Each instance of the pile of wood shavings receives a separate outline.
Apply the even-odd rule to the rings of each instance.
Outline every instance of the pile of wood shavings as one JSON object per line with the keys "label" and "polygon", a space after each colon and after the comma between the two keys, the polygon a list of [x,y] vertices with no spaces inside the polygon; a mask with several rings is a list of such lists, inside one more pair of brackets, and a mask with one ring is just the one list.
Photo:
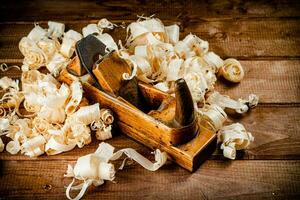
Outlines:
{"label": "pile of wood shavings", "polygon": [[[36,24],[27,36],[22,38],[18,46],[24,56],[21,81],[22,88],[20,91],[18,81],[6,77],[0,78],[0,88],[6,92],[0,100],[0,121],[1,135],[5,135],[13,140],[6,144],[6,150],[12,154],[22,153],[31,157],[35,157],[43,154],[52,155],[71,150],[76,146],[80,148],[91,142],[91,130],[95,131],[97,139],[102,140],[111,138],[111,131],[113,119],[112,112],[108,109],[101,109],[99,104],[89,105],[87,99],[83,97],[81,82],[88,80],[88,74],[69,85],[59,83],[55,78],[67,66],[74,54],[75,43],[83,37],[93,34],[107,46],[107,51],[116,50],[119,56],[128,62],[132,67],[132,74],[123,74],[124,80],[129,80],[135,77],[165,92],[172,93],[175,81],[179,78],[185,79],[191,92],[198,115],[209,121],[218,133],[218,137],[225,157],[235,160],[236,150],[245,149],[254,138],[240,123],[223,126],[227,119],[225,108],[233,109],[238,113],[244,113],[258,104],[258,97],[252,94],[246,99],[234,100],[215,91],[214,86],[218,77],[223,76],[226,80],[236,83],[240,82],[245,75],[241,64],[233,58],[223,60],[213,52],[209,51],[209,43],[190,33],[183,40],[179,40],[179,26],[175,24],[170,26],[165,26],[159,19],[142,17],[127,26],[127,38],[123,47],[121,40],[117,44],[109,34],[102,32],[106,29],[113,29],[118,26],[105,19],[100,20],[97,24],[90,24],[82,29],[82,34],[72,30],[65,32],[65,26],[61,23],[49,21],[47,30]],[[81,190],[75,199],[80,199],[89,185],[93,184],[96,186],[102,184],[104,180],[113,180],[115,171],[113,167],[108,162],[114,158],[112,152],[107,156],[100,155],[98,151],[106,151],[104,147],[111,149],[106,143],[102,143],[95,153],[79,158],[74,169],[69,165],[66,176],[85,181],[79,186],[72,187],[73,181],[69,186],[66,192],[70,200],[69,192],[73,189]],[[142,163],[148,163],[148,170],[151,163],[133,150],[120,150],[146,168]],[[166,154],[159,153],[156,157],[157,167],[149,169],[157,169],[165,163]],[[51,74],[43,74],[37,70],[45,66]],[[0,137],[0,151],[4,151],[4,145]],[[0,70],[4,71],[9,68],[3,63]],[[25,108],[26,114],[20,111],[20,106]],[[89,164],[83,165],[82,159]]]}

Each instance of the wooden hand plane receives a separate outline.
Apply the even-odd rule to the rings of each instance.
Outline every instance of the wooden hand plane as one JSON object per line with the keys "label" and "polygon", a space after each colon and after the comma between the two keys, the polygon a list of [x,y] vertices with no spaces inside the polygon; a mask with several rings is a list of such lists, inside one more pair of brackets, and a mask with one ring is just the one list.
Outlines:
{"label": "wooden hand plane", "polygon": [[89,35],[76,43],[76,55],[66,69],[60,73],[59,80],[63,82],[69,83],[78,76],[82,76],[88,72],[94,81],[93,85],[87,82],[82,82],[85,95],[88,99],[94,102],[99,102],[101,107],[105,107],[109,108],[114,112],[117,124],[123,133],[143,144],[153,149],[157,148],[167,153],[171,159],[189,171],[193,171],[197,169],[203,160],[207,158],[215,148],[216,138],[215,131],[211,128],[200,118],[196,115],[192,98],[187,85],[184,79],[178,79],[175,83],[175,97],[169,94],[154,88],[152,85],[141,82],[134,78],[128,81],[121,78],[124,73],[131,73],[131,68],[125,60],[120,58],[115,50],[108,53],[105,45],[93,35]]}

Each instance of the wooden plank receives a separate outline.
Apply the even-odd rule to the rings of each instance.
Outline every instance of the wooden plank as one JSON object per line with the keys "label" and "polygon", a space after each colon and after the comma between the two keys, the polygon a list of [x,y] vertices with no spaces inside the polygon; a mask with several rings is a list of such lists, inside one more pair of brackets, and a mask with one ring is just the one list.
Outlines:
{"label": "wooden plank", "polygon": [[192,19],[203,20],[222,20],[239,18],[278,17],[299,17],[299,13],[300,5],[298,1],[291,1],[287,0],[283,1],[276,0],[270,1],[262,0],[253,2],[240,0],[234,1],[227,0],[209,1],[200,0],[184,1],[149,1],[133,0],[125,2],[121,0],[115,1],[97,1],[63,0],[65,1],[58,0],[50,1],[52,0],[39,1],[21,2],[14,0],[5,0],[0,7],[0,21],[23,21],[48,20],[53,19],[57,20],[61,19],[66,20],[91,19],[96,19],[105,17],[112,19],[136,19],[137,15],[142,15],[149,16],[153,14],[163,19],[179,19],[188,20]]}
{"label": "wooden plank", "polygon": [[[246,99],[248,95],[252,93],[258,95],[260,98],[260,103],[300,103],[300,95],[299,91],[300,85],[300,68],[297,66],[300,66],[300,60],[286,60],[264,61],[243,61],[242,59],[241,63],[244,67],[245,71],[245,77],[243,81],[239,84],[233,84],[229,83],[222,79],[219,80],[216,85],[216,90],[223,94],[229,95],[232,98],[237,99],[242,97]],[[8,76],[12,78],[20,78],[21,72],[15,69],[13,69],[1,74],[0,73],[0,77],[4,76]],[[20,65],[19,63],[16,64]]]}
{"label": "wooden plank", "polygon": [[262,57],[270,57],[274,59],[274,57],[285,58],[299,57],[300,53],[299,43],[300,45],[300,29],[298,20],[272,20],[268,21],[246,20],[238,21],[238,20],[222,22],[210,22],[204,23],[196,20],[194,21],[187,21],[181,25],[184,29],[184,33],[181,35],[185,35],[191,32],[208,41],[211,49],[212,50],[223,58],[232,57],[243,59],[258,59]]}
{"label": "wooden plank", "polygon": [[252,93],[258,95],[260,99],[260,103],[300,103],[300,95],[299,91],[300,87],[300,60],[279,60],[277,61],[241,61],[245,71],[245,78],[238,84],[234,84],[227,82],[223,79],[219,79],[218,83],[216,85],[216,90],[223,94],[229,95],[232,98],[237,99],[241,97],[245,98]]}
{"label": "wooden plank", "polygon": [[[231,116],[228,122],[239,122],[243,124],[249,132],[251,132],[255,138],[254,142],[250,145],[248,149],[244,151],[238,151],[237,155],[237,159],[300,159],[300,141],[299,137],[300,123],[300,107],[280,106],[276,107],[260,106],[243,117],[239,116]],[[130,147],[135,149],[144,155],[151,157],[149,149],[129,138],[123,135],[120,131],[115,129],[113,139],[106,141],[117,148],[125,148]],[[96,140],[93,135],[93,142],[81,149],[77,148],[73,149],[72,151],[53,156],[42,156],[37,159],[39,160],[71,160],[79,156],[94,152],[100,142]],[[11,155],[6,152],[0,153],[0,160],[32,160],[31,158],[19,154],[17,155]],[[218,148],[210,158],[211,159],[223,159],[222,151]],[[5,143],[7,143],[9,139],[2,137]]]}
{"label": "wooden plank", "polygon": [[[191,32],[197,35],[201,38],[208,41],[210,45],[210,49],[224,58],[230,57],[234,57],[242,59],[253,59],[274,58],[278,59],[300,57],[300,31],[299,20],[293,19],[289,20],[259,21],[253,20],[204,22],[192,21],[177,22],[180,24],[182,32],[181,37],[185,36]],[[4,23],[0,23],[0,59],[19,59],[23,57],[18,50],[18,43],[23,36],[26,36],[33,27],[33,23],[22,23],[18,24]],[[97,19],[92,21],[81,21],[71,22],[67,21],[67,27],[80,31],[83,27],[89,23],[96,23]],[[118,28],[115,30],[110,32],[117,42],[120,38],[124,41],[126,34],[125,29]],[[172,21],[165,21],[165,24],[175,24],[176,20]],[[46,22],[41,23],[42,27],[47,27]]]}
{"label": "wooden plank", "polygon": [[[115,182],[117,183],[108,182],[97,188],[93,187],[89,188],[83,199],[188,199],[275,199],[297,199],[300,194],[300,161],[206,161],[199,170],[192,174],[174,165],[166,165],[156,172],[149,172],[134,163],[123,170],[117,172]],[[63,177],[67,167],[68,161],[60,160],[62,161],[1,161],[0,192],[1,198],[28,199],[65,199],[65,190],[64,186],[68,185],[73,179]]]}

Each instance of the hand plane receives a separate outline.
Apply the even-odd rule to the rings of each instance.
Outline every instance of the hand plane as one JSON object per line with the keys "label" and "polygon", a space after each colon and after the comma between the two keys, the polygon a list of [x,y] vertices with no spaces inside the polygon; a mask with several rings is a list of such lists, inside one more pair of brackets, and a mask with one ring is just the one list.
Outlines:
{"label": "hand plane", "polygon": [[80,76],[89,73],[94,83],[86,82],[82,83],[85,95],[90,101],[99,102],[102,107],[106,107],[110,109],[114,112],[117,124],[123,133],[143,144],[151,148],[158,148],[168,154],[170,158],[184,168],[190,171],[196,170],[203,160],[207,158],[215,148],[216,138],[215,131],[207,125],[203,119],[199,118],[195,112],[192,98],[187,85],[184,79],[178,79],[175,83],[175,97],[156,88],[149,84],[139,81],[134,78],[128,81],[122,78],[123,73],[131,73],[131,68],[125,60],[119,57],[116,51],[108,51],[105,45],[93,35],[89,35],[76,43],[76,54],[68,66],[59,74],[59,80],[68,83]]}

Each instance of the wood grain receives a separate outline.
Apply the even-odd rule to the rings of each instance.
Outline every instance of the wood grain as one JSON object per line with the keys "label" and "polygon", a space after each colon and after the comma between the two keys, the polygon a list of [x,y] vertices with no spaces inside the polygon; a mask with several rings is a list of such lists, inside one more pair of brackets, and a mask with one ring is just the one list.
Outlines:
{"label": "wood grain", "polygon": [[262,103],[300,103],[300,60],[273,60],[271,61],[240,61],[245,71],[245,76],[241,83],[237,84],[233,84],[228,82],[223,79],[219,79],[218,83],[216,85],[216,90],[223,94],[227,94],[232,98],[237,99],[242,97],[245,98],[252,93],[258,95],[260,99],[259,102]]}
{"label": "wood grain", "polygon": [[[206,22],[201,22],[197,20],[178,22],[181,27],[181,37],[185,36],[191,32],[203,39],[209,41],[210,49],[219,55],[223,58],[234,57],[240,59],[283,59],[285,58],[292,59],[300,57],[300,52],[299,48],[300,42],[300,31],[299,20],[295,19],[288,20],[273,20],[267,21],[245,20]],[[33,27],[33,23],[20,23],[16,24],[6,23],[0,23],[0,61],[7,59],[19,59],[23,57],[18,50],[18,43],[22,37],[26,36]],[[96,23],[97,19],[90,21],[66,21],[67,27],[79,31],[89,23]],[[124,41],[126,34],[124,29],[118,28],[113,31],[109,32],[117,42],[120,39]],[[167,20],[164,24],[174,24],[176,21]],[[41,23],[42,27],[47,27],[46,22]],[[133,21],[128,21],[128,23]]]}
{"label": "wood grain", "polygon": [[[269,103],[283,104],[292,103],[300,103],[300,60],[284,60],[262,61],[258,61],[248,60],[246,61],[241,61],[245,71],[245,77],[240,84],[233,84],[229,83],[222,79],[219,80],[216,85],[216,90],[223,94],[229,95],[230,97],[236,99],[241,98],[247,98],[249,94],[253,93],[259,96],[260,100],[259,102],[264,104]],[[0,78],[5,75],[12,78],[19,78],[21,74],[19,70],[12,69],[0,74]]]}
{"label": "wood grain", "polygon": [[[300,161],[207,161],[196,172],[192,174],[175,165],[169,165],[165,166],[155,173],[147,171],[141,167],[134,163],[117,172],[115,182],[117,183],[107,182],[98,188],[90,187],[83,199],[118,199],[122,196],[122,199],[244,199],[296,199],[300,194]],[[65,199],[65,191],[64,186],[69,184],[72,179],[63,177],[68,164],[72,162],[62,160],[58,162],[48,161],[11,161],[1,162],[0,190],[1,198],[28,199]]]}
{"label": "wood grain", "polygon": [[[254,142],[250,145],[248,149],[244,151],[239,151],[237,155],[237,159],[300,159],[300,141],[299,137],[300,123],[300,117],[298,113],[300,112],[300,107],[282,106],[260,106],[243,117],[239,116],[233,116],[230,118],[230,122],[239,122],[243,124],[249,132],[251,132],[255,138]],[[43,156],[39,157],[39,160],[71,160],[84,155],[95,151],[99,143],[93,135],[93,142],[89,145],[83,147],[82,149],[76,148],[72,151],[53,156]],[[134,148],[144,155],[148,155],[150,150],[142,145],[123,135],[120,131],[115,129],[113,139],[106,141],[117,148],[125,148],[129,147]],[[6,152],[0,153],[0,160],[32,160],[31,158],[19,154],[14,156]],[[223,159],[222,151],[217,149],[209,159]]]}
{"label": "wood grain", "polygon": [[[137,19],[136,14],[148,16],[154,13],[167,24],[178,23],[181,28],[181,36],[193,32],[210,43],[210,48],[223,58],[234,57],[241,59],[247,75],[239,85],[224,84],[221,80],[217,85],[217,90],[234,98],[245,97],[250,93],[259,94],[261,104],[254,110],[242,118],[236,115],[231,117],[230,122],[241,122],[254,135],[255,140],[245,152],[239,152],[236,161],[223,160],[222,152],[217,150],[195,173],[191,174],[176,165],[168,165],[153,174],[134,164],[117,173],[116,184],[109,182],[101,187],[89,189],[84,199],[227,199],[300,199],[300,142],[299,138],[300,122],[300,68],[300,25],[300,2],[295,0],[260,0],[256,1],[230,0],[205,1],[200,0],[180,1],[167,0],[155,1],[136,0],[124,1],[119,0],[113,1],[91,0],[87,1],[73,0],[58,0],[33,1],[2,0],[0,8],[0,62],[21,63],[23,58],[18,50],[18,41],[30,31],[36,21],[45,27],[46,21],[55,20],[67,23],[67,28],[79,30],[88,23],[94,23],[104,17],[117,23],[128,23]],[[76,148],[72,151],[55,156],[44,156],[34,159],[19,155],[12,156],[5,152],[0,154],[0,199],[65,199],[64,188],[71,180],[63,177],[68,163],[73,163],[79,156],[94,152],[99,142],[93,137],[93,143],[81,149]],[[107,141],[118,149],[126,147],[134,148],[147,157],[153,159],[149,149],[121,134],[119,130],[115,130],[114,138]],[[115,39],[124,39],[126,31],[118,29],[111,33]],[[4,73],[0,71],[0,77],[6,75],[17,78],[21,75],[15,69]]]}
{"label": "wood grain", "polygon": [[0,8],[0,21],[24,21],[47,20],[61,20],[96,19],[105,17],[112,19],[136,19],[137,15],[142,15],[149,16],[153,14],[162,19],[179,19],[187,21],[191,19],[195,19],[203,21],[212,20],[224,20],[240,18],[292,17],[300,17],[299,13],[300,5],[298,1],[281,0],[269,1],[265,0],[251,1],[235,0],[237,1],[225,0],[210,1],[198,0],[187,1],[183,0],[178,1],[168,0],[156,1],[133,0],[125,2],[121,0],[113,1],[106,1],[92,0],[88,1],[72,0],[47,0],[41,1],[35,0],[28,2],[22,2],[15,0],[4,0]]}

